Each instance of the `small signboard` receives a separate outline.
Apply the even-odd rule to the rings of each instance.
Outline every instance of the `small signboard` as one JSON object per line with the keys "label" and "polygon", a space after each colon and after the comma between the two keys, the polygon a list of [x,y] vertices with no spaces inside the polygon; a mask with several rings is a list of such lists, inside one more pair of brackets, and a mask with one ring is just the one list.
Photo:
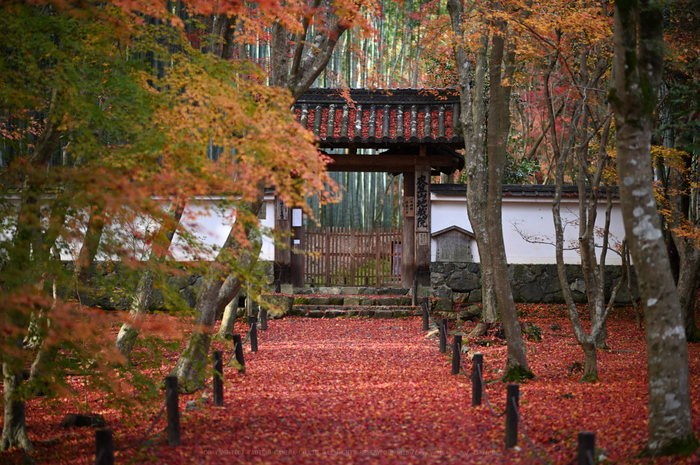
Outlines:
{"label": "small signboard", "polygon": [[276,217],[278,221],[288,221],[289,217],[289,209],[278,197],[276,200],[276,209],[277,213]]}
{"label": "small signboard", "polygon": [[415,198],[412,196],[407,196],[405,197],[404,198],[404,206],[403,204],[404,212],[404,217],[409,218],[411,218],[415,216]]}
{"label": "small signboard", "polygon": [[299,208],[293,208],[292,211],[292,227],[301,227],[302,225],[302,214],[303,210]]}
{"label": "small signboard", "polygon": [[427,246],[429,243],[429,233],[418,233],[417,236],[417,244],[420,246]]}
{"label": "small signboard", "polygon": [[415,232],[429,232],[430,224],[429,214],[430,204],[429,194],[430,172],[428,168],[424,170],[416,170],[415,177]]}

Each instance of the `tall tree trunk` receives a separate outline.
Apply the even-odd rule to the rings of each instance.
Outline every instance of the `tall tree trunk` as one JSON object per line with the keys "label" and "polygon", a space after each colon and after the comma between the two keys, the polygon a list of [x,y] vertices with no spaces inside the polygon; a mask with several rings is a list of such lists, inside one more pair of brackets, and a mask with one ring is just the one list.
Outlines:
{"label": "tall tree trunk", "polygon": [[472,85],[472,65],[462,44],[464,33],[463,29],[462,4],[456,0],[450,0],[448,4],[455,41],[454,50],[459,78],[461,111],[460,122],[466,147],[465,166],[464,170],[467,178],[467,213],[476,239],[480,263],[482,291],[482,316],[480,324],[472,331],[471,336],[477,336],[484,333],[486,327],[483,323],[496,322],[500,317],[496,302],[493,279],[493,268],[489,251],[490,247],[485,218],[487,206],[486,199],[487,169],[484,147],[485,102],[484,97],[485,88],[487,47],[489,38],[485,31],[482,31],[473,72],[473,89]]}
{"label": "tall tree trunk", "polygon": [[678,294],[681,307],[682,319],[687,341],[694,343],[700,342],[700,331],[695,322],[695,311],[696,295],[698,284],[698,274],[700,271],[700,251],[692,240],[687,238],[679,238],[674,232],[673,237],[675,242],[680,256],[680,262],[679,277],[677,287]]}
{"label": "tall tree trunk", "polygon": [[681,306],[683,322],[688,342],[700,342],[700,333],[695,322],[695,293],[697,289],[697,277],[700,270],[700,253],[694,233],[689,237],[682,232],[691,231],[695,228],[695,216],[690,205],[690,193],[692,189],[690,180],[692,169],[692,158],[689,154],[682,157],[681,164],[670,167],[668,178],[668,193],[671,213],[668,221],[670,234],[678,254],[679,263],[677,287]]}
{"label": "tall tree trunk", "polygon": [[[180,392],[190,393],[203,389],[206,376],[207,360],[211,339],[211,334],[217,318],[240,290],[242,281],[238,274],[230,273],[226,274],[227,261],[231,259],[232,251],[236,251],[236,267],[239,271],[250,272],[257,262],[262,243],[257,227],[247,223],[244,227],[244,234],[251,242],[251,248],[247,250],[242,250],[242,245],[238,240],[234,226],[202,287],[198,296],[195,308],[196,315],[194,323],[195,328],[170,375],[178,377]],[[257,213],[264,203],[262,188],[259,199],[249,205],[247,211]]]}
{"label": "tall tree trunk", "polygon": [[[12,240],[12,247],[9,253],[10,261],[4,265],[1,286],[6,297],[25,285],[41,281],[46,276],[42,268],[53,244],[48,244],[48,248],[41,247],[37,250],[31,251],[40,243],[42,215],[39,200],[43,194],[42,175],[42,167],[47,169],[50,158],[58,144],[59,134],[52,118],[58,90],[54,89],[52,95],[45,126],[32,154],[28,158],[37,171],[28,174],[23,187],[22,198],[17,216],[18,220],[16,231]],[[20,447],[27,452],[33,452],[34,448],[27,435],[26,426],[25,405],[21,391],[23,380],[22,370],[25,362],[23,357],[14,357],[10,354],[2,354],[3,370],[4,419],[2,436],[0,440],[0,450],[6,450],[13,447]],[[2,305],[0,313],[7,327],[28,328],[30,319],[23,310]],[[56,231],[54,222],[44,236],[45,245]],[[24,335],[21,335],[14,340],[17,349],[21,349]]]}
{"label": "tall tree trunk", "polygon": [[106,213],[105,209],[101,206],[95,205],[90,213],[90,216],[88,220],[86,233],[75,265],[75,275],[77,280],[78,292],[82,292],[87,283],[94,264],[94,260],[98,250],[105,224],[104,217]]}
{"label": "tall tree trunk", "polygon": [[692,429],[687,345],[678,296],[671,271],[653,190],[653,178],[650,148],[655,100],[663,68],[663,13],[660,3],[632,0],[615,4],[615,31],[613,73],[613,84],[609,96],[615,115],[617,135],[618,171],[623,219],[638,278],[641,299],[644,310],[649,388],[648,413],[649,438],[644,452],[652,456],[673,454],[695,450],[698,444]]}
{"label": "tall tree trunk", "polygon": [[4,412],[4,424],[0,446],[0,450],[4,451],[14,447],[21,447],[26,452],[30,453],[35,450],[27,435],[25,419],[25,403],[20,397],[19,389],[23,381],[21,369],[12,367],[9,363],[5,362],[3,368]]}
{"label": "tall tree trunk", "polygon": [[226,305],[222,319],[222,322],[218,333],[218,337],[224,339],[228,336],[232,334],[234,327],[238,309],[240,302],[240,297],[242,293],[238,292],[231,302]]}
{"label": "tall tree trunk", "polygon": [[502,318],[507,342],[507,360],[503,380],[513,381],[534,376],[529,370],[522,333],[515,306],[509,277],[502,226],[502,189],[506,158],[506,151],[510,127],[510,98],[514,68],[515,52],[505,45],[506,24],[497,24],[497,31],[493,36],[491,54],[489,60],[489,77],[490,89],[488,130],[488,186],[486,204],[486,232],[489,237],[489,253],[493,270],[493,282],[497,305]]}
{"label": "tall tree trunk", "polygon": [[54,278],[52,286],[53,296],[53,304],[51,309],[45,317],[45,327],[40,328],[40,338],[41,344],[35,358],[30,370],[30,376],[28,382],[29,387],[35,395],[46,395],[48,387],[51,383],[46,378],[48,372],[54,361],[59,348],[48,344],[45,336],[51,321],[48,316],[58,303],[58,287],[57,280]]}
{"label": "tall tree trunk", "polygon": [[[115,342],[116,347],[123,356],[129,361],[131,352],[140,332],[137,324],[149,308],[152,298],[154,287],[155,271],[147,266],[140,279],[130,309],[130,315],[132,323],[124,323],[120,329]],[[160,255],[169,248],[178,226],[186,205],[186,200],[181,198],[175,198],[167,210],[172,218],[165,218],[155,238],[149,258],[150,266],[155,266],[157,261],[161,259]]]}

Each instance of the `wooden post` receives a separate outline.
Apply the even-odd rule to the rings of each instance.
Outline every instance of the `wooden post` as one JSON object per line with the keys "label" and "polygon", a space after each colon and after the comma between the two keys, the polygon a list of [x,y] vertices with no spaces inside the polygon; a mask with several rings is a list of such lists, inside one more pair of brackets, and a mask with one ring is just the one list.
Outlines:
{"label": "wooden post", "polygon": [[239,365],[238,370],[239,373],[245,373],[245,363],[243,353],[243,348],[242,339],[239,334],[233,334],[233,338],[235,350],[235,358]]}
{"label": "wooden post", "polygon": [[257,318],[254,316],[249,316],[249,324],[251,325],[250,334],[251,348],[251,352],[258,352],[257,329]]}
{"label": "wooden post", "polygon": [[114,458],[113,435],[111,429],[101,429],[96,431],[95,438],[96,448],[95,465],[114,465]]}
{"label": "wooden post", "polygon": [[440,324],[440,340],[439,349],[441,353],[446,353],[447,337],[447,320],[446,318],[442,318]]}
{"label": "wooden post", "polygon": [[267,309],[262,306],[259,307],[260,317],[261,327],[260,329],[265,332],[268,328]]}
{"label": "wooden post", "polygon": [[591,432],[580,432],[578,436],[578,465],[595,465],[595,434]]}
{"label": "wooden post", "polygon": [[418,291],[417,293],[418,288],[418,284],[416,279],[414,279],[411,287],[412,301],[412,305],[414,306],[418,304]]}
{"label": "wooden post", "polygon": [[505,437],[505,447],[508,448],[514,447],[517,443],[518,427],[518,411],[519,385],[510,383],[507,387]]}
{"label": "wooden post", "polygon": [[331,228],[326,226],[325,231],[325,277],[325,286],[331,286],[331,282],[330,278],[331,274]]}
{"label": "wooden post", "polygon": [[169,443],[170,446],[178,446],[181,444],[180,433],[179,411],[178,398],[178,380],[177,376],[169,376],[165,378],[166,384],[166,398],[167,420],[167,427]]}
{"label": "wooden post", "polygon": [[275,247],[274,275],[275,284],[291,284],[291,231],[290,210],[277,196],[275,199],[275,229],[280,235],[281,247]]}
{"label": "wooden post", "polygon": [[474,353],[472,360],[473,364],[472,377],[472,406],[481,405],[481,401],[483,385],[482,383],[483,363],[483,355],[480,353]]}
{"label": "wooden post", "polygon": [[452,374],[455,375],[459,374],[460,368],[461,355],[461,351],[462,335],[455,335],[453,339],[453,349],[452,370]]}
{"label": "wooden post", "polygon": [[295,287],[303,287],[305,279],[304,276],[304,247],[303,213],[301,208],[290,208],[290,214],[291,218],[292,246],[290,260],[291,278],[290,282]]}
{"label": "wooden post", "polygon": [[404,219],[402,240],[401,253],[401,273],[402,287],[408,290],[412,286],[415,276],[415,224],[414,220],[415,190],[415,172],[404,172],[403,193],[403,215]]}
{"label": "wooden post", "polygon": [[224,406],[223,393],[223,372],[222,351],[213,351],[214,364],[213,385],[213,398],[214,406]]}
{"label": "wooden post", "polygon": [[357,269],[356,263],[357,241],[356,232],[353,228],[350,232],[350,246],[349,250],[350,270],[350,286],[355,286],[355,282]]}
{"label": "wooden post", "polygon": [[429,329],[429,299],[427,298],[423,298],[421,308],[422,306],[422,315],[423,327],[423,331],[428,331]]}
{"label": "wooden post", "polygon": [[382,243],[381,238],[380,231],[379,227],[376,227],[375,232],[375,253],[376,275],[376,288],[381,288],[382,284],[381,273],[381,247]]}
{"label": "wooden post", "polygon": [[415,277],[419,286],[430,286],[430,261],[431,233],[430,196],[430,175],[431,169],[429,165],[416,165],[415,180]]}

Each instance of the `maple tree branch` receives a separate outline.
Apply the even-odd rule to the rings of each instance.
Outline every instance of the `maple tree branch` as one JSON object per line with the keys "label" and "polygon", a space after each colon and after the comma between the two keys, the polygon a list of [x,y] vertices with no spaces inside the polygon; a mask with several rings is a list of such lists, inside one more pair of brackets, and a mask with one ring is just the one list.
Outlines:
{"label": "maple tree branch", "polygon": [[[535,158],[537,150],[546,136],[547,132],[548,132],[552,122],[548,120],[540,135],[533,145],[533,146],[524,158],[529,160],[533,160]],[[562,103],[555,114],[555,117],[558,117],[564,109],[564,104]]]}
{"label": "maple tree branch", "polygon": [[300,69],[298,74],[293,76],[289,86],[293,97],[296,100],[312,85],[314,81],[321,73],[328,63],[332,55],[334,48],[342,34],[352,25],[348,20],[341,19],[332,27],[326,35],[319,31],[314,42],[300,62]]}
{"label": "maple tree branch", "polygon": [[54,87],[52,90],[48,109],[45,118],[45,126],[32,154],[30,155],[29,160],[31,164],[44,164],[48,163],[56,145],[58,134],[53,120],[54,116],[53,114],[55,110],[57,102],[58,89]]}
{"label": "maple tree branch", "polygon": [[322,0],[315,0],[313,5],[304,17],[302,21],[302,31],[297,34],[295,51],[291,71],[291,76],[296,76],[298,73],[305,43],[310,23],[310,18],[315,14],[315,10],[319,8]]}

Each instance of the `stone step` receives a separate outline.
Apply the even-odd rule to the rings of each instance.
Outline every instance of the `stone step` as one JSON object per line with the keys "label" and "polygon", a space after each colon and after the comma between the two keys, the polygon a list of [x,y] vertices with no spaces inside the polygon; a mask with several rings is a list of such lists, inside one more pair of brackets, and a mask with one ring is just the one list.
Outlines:
{"label": "stone step", "polygon": [[314,318],[326,318],[349,317],[357,316],[381,319],[396,318],[421,315],[421,311],[420,307],[410,306],[348,306],[326,305],[294,305],[290,315]]}
{"label": "stone step", "polygon": [[411,306],[411,298],[404,296],[378,297],[363,295],[323,295],[321,296],[295,296],[294,301],[294,305],[324,305],[347,306]]}
{"label": "stone step", "polygon": [[337,296],[356,295],[387,296],[404,296],[409,294],[409,289],[397,288],[387,288],[359,287],[335,286],[333,287],[308,287],[288,289],[286,293],[297,295],[333,295]]}

